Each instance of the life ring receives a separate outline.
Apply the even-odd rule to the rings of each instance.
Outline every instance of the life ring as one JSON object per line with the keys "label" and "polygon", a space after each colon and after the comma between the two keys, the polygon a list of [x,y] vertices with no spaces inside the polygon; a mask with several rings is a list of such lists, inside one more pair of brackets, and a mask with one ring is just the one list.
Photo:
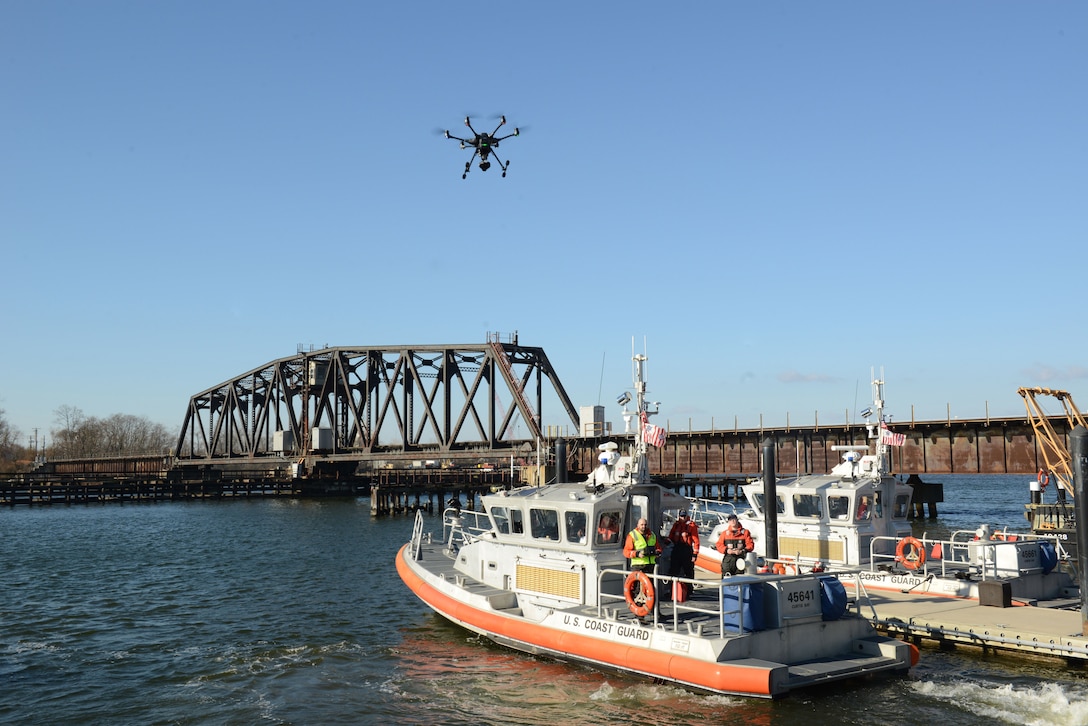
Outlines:
{"label": "life ring", "polygon": [[1042,491],[1045,491],[1049,483],[1050,479],[1049,473],[1041,469],[1037,473],[1037,480],[1039,484]]}
{"label": "life ring", "polygon": [[1014,534],[1008,534],[1001,532],[995,532],[991,537],[991,541],[1003,541],[1014,542],[1018,541],[1018,536]]}
{"label": "life ring", "polygon": [[[629,608],[637,617],[645,617],[653,612],[656,600],[656,596],[653,584],[649,577],[642,571],[632,571],[627,577],[624,584],[624,595]],[[639,587],[638,596],[634,591],[634,586],[637,581]]]}
{"label": "life ring", "polygon": [[896,550],[896,561],[901,562],[906,569],[911,570],[916,570],[924,565],[926,557],[924,548],[919,540],[913,537],[909,536],[903,538],[898,544]]}
{"label": "life ring", "polygon": [[775,562],[772,568],[772,573],[780,575],[795,575],[799,574],[799,570],[797,566],[793,564],[789,564],[785,562]]}

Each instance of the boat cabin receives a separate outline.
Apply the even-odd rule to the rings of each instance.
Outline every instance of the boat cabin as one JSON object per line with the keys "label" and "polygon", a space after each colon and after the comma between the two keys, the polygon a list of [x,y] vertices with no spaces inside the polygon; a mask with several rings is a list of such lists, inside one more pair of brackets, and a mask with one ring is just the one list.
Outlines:
{"label": "boat cabin", "polygon": [[[861,565],[870,562],[874,538],[910,536],[911,528],[908,518],[910,511],[911,487],[889,476],[881,476],[876,466],[875,456],[848,457],[828,475],[810,475],[777,482],[775,486],[775,515],[778,531],[778,552],[781,557],[820,561],[826,564]],[[765,555],[765,524],[768,504],[762,481],[741,487],[751,510],[738,512],[741,523],[752,532],[759,555]],[[876,548],[894,547],[892,543],[876,539]]]}

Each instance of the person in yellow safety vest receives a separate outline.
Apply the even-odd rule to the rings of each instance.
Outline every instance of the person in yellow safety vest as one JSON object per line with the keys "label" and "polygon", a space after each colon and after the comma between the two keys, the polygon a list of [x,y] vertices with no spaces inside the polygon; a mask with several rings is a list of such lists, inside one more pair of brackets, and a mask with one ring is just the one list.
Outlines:
{"label": "person in yellow safety vest", "polygon": [[655,533],[650,530],[648,522],[645,518],[639,518],[635,529],[628,533],[624,546],[624,556],[630,560],[630,570],[639,571],[653,575],[658,557],[663,551]]}
{"label": "person in yellow safety vest", "polygon": [[631,570],[652,573],[655,567],[657,558],[661,553],[662,549],[655,534],[651,531],[646,518],[640,518],[635,529],[628,533],[624,547],[624,554],[630,561]]}

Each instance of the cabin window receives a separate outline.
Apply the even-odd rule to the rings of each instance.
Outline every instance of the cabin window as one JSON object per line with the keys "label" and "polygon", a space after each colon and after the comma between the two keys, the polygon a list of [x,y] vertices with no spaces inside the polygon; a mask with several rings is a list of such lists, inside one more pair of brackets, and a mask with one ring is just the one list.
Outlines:
{"label": "cabin window", "polygon": [[557,511],[550,509],[540,509],[532,508],[530,512],[531,536],[537,539],[545,539],[555,541],[559,541],[559,520]]}
{"label": "cabin window", "polygon": [[858,521],[863,521],[868,520],[871,516],[871,508],[870,501],[868,496],[863,495],[859,498],[855,518]]}
{"label": "cabin window", "polygon": [[586,529],[586,522],[587,518],[585,512],[568,512],[566,515],[566,538],[568,542],[584,544],[587,542]]}
{"label": "cabin window", "polygon": [[849,497],[837,495],[828,497],[828,506],[829,516],[833,519],[843,520],[848,519],[850,510]]}
{"label": "cabin window", "polygon": [[510,525],[511,533],[520,535],[524,533],[524,516],[522,510],[518,509],[510,509]]}
{"label": "cabin window", "polygon": [[[754,495],[755,507],[762,513],[765,509],[765,497],[763,493],[759,492]],[[777,508],[776,510],[778,514],[783,514],[785,511],[785,498],[781,495],[777,495],[776,500],[777,504]]]}
{"label": "cabin window", "polygon": [[508,509],[505,507],[493,507],[491,510],[491,517],[497,531],[502,534],[510,534],[510,518]]}
{"label": "cabin window", "polygon": [[794,516],[809,518],[820,518],[822,514],[821,498],[815,494],[807,494],[797,493],[793,495],[793,508]]}
{"label": "cabin window", "polygon": [[895,505],[893,511],[893,518],[900,519],[907,518],[909,511],[909,505],[910,495],[900,495],[895,498]]}
{"label": "cabin window", "polygon": [[602,512],[598,519],[596,539],[595,540],[596,544],[618,544],[622,520],[620,511],[612,511],[610,512]]}

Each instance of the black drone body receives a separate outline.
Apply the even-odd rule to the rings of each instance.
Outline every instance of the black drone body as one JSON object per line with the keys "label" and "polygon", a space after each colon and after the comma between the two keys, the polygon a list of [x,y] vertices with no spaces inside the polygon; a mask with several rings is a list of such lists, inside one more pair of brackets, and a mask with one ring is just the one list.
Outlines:
{"label": "black drone body", "polygon": [[474,136],[470,139],[462,138],[451,135],[447,129],[444,133],[446,138],[459,141],[463,150],[471,146],[474,150],[473,155],[466,164],[462,178],[465,179],[471,168],[472,163],[478,155],[480,159],[479,167],[481,171],[487,171],[491,165],[488,157],[493,156],[502,170],[502,177],[505,177],[510,161],[504,163],[493,151],[498,148],[500,141],[520,134],[519,128],[515,127],[513,133],[503,136],[496,135],[501,127],[506,124],[505,116],[501,116],[499,124],[490,134],[476,132],[470,122],[470,118],[466,117],[464,122]]}

